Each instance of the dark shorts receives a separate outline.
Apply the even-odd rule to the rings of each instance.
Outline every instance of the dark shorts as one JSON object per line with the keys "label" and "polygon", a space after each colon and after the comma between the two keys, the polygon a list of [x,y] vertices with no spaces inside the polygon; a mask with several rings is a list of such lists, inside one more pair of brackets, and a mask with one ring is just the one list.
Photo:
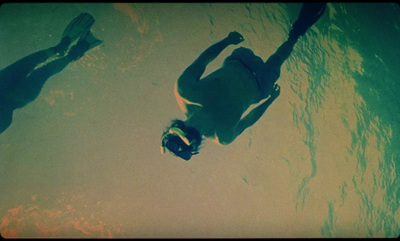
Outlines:
{"label": "dark shorts", "polygon": [[280,75],[280,64],[272,58],[269,59],[264,63],[262,59],[254,54],[252,50],[247,48],[241,47],[234,50],[231,55],[226,58],[225,61],[236,60],[240,61],[243,65],[247,67],[250,71],[254,73],[260,92],[260,100],[267,98],[271,93],[273,89],[274,84],[278,79]]}

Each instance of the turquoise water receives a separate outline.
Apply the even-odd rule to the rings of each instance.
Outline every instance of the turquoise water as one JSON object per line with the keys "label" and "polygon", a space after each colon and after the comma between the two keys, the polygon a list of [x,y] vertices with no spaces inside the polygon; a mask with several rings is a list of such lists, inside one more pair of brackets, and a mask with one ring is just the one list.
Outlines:
{"label": "turquoise water", "polygon": [[[265,60],[283,43],[301,7],[300,3],[174,4],[72,4],[5,4],[0,6],[0,70],[31,53],[56,45],[66,25],[81,12],[89,12],[96,20],[92,33],[105,42],[48,80],[37,99],[25,107],[15,111],[12,125],[0,136],[0,233],[6,237],[398,237],[400,233],[400,185],[398,176],[400,172],[400,111],[398,99],[400,66],[400,7],[395,3],[329,4],[324,16],[297,43],[291,56],[283,66],[280,80],[281,94],[257,123],[246,131],[231,145],[221,147],[207,140],[200,153],[188,162],[159,152],[160,136],[172,118],[184,118],[173,96],[173,85],[184,69],[195,60],[202,51],[236,29],[246,40],[239,46],[248,47]],[[236,46],[229,46],[207,69],[205,75],[218,68]]]}

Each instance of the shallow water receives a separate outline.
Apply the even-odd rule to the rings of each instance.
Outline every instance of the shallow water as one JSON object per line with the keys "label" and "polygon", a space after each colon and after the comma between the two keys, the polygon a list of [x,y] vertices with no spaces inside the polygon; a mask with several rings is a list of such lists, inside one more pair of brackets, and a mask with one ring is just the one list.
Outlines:
{"label": "shallow water", "polygon": [[[185,68],[195,60],[202,51],[234,30],[242,34],[246,40],[239,46],[248,47],[265,60],[282,44],[301,7],[301,3],[173,4],[113,3],[95,4],[70,3],[66,4],[5,4],[0,6],[0,70],[31,53],[56,45],[66,25],[81,12],[91,13],[97,21],[91,30],[104,43],[86,53],[84,57],[68,66],[60,73],[51,77],[36,100],[25,107],[15,111],[12,125],[0,136],[0,233],[5,237],[397,237],[400,233],[399,189],[400,157],[400,111],[398,99],[400,66],[400,7],[395,3],[329,4],[324,16],[298,41],[291,56],[283,65],[280,80],[281,94],[257,123],[246,131],[231,145],[221,147],[207,140],[199,154],[187,162],[168,154],[161,156],[159,149],[161,133],[173,118],[184,118],[173,96],[173,85]],[[236,46],[230,46],[208,67],[205,74],[216,70]]]}

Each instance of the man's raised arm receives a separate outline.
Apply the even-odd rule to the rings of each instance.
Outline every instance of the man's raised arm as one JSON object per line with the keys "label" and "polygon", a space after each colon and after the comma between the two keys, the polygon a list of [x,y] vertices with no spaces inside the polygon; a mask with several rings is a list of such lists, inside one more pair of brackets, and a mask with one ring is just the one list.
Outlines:
{"label": "man's raised arm", "polygon": [[178,80],[178,90],[185,92],[189,91],[195,87],[195,83],[197,83],[200,79],[205,70],[207,65],[217,57],[225,48],[231,44],[238,44],[244,40],[242,35],[237,32],[230,32],[228,36],[222,40],[214,44],[208,48],[188,67],[183,73]]}

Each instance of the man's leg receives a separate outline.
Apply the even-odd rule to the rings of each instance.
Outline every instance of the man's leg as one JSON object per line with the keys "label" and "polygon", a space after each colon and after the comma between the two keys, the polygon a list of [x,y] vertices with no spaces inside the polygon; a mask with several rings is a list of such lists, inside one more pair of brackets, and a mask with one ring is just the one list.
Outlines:
{"label": "man's leg", "polygon": [[0,71],[0,89],[5,90],[17,82],[21,79],[23,79],[39,65],[47,60],[51,57],[56,55],[56,51],[55,47],[53,47],[48,49],[39,51],[35,53],[31,54],[12,64]]}
{"label": "man's leg", "polygon": [[296,38],[290,38],[280,46],[274,54],[269,57],[265,63],[265,65],[269,65],[276,69],[276,70],[280,72],[280,69],[285,60],[289,57],[293,50],[294,46],[297,41],[298,37]]}
{"label": "man's leg", "polygon": [[[20,96],[19,97],[20,100],[25,100],[24,106],[25,105],[32,101],[36,99],[43,87],[47,80],[52,76],[60,72],[69,64],[75,60],[71,55],[67,55],[67,56],[57,59],[33,71],[22,81],[18,82],[18,85],[15,85],[12,87],[17,89]],[[17,108],[23,107],[22,105]]]}
{"label": "man's leg", "polygon": [[262,86],[263,92],[262,98],[268,97],[272,90],[275,83],[278,79],[280,75],[280,71],[281,67],[284,62],[290,55],[293,50],[293,48],[299,37],[304,35],[307,31],[323,14],[326,8],[326,3],[304,3],[297,19],[293,25],[293,27],[289,33],[289,39],[279,47],[277,51],[265,62],[263,70],[257,79],[259,83],[259,86]]}
{"label": "man's leg", "polygon": [[102,41],[96,38],[88,31],[84,36],[84,38],[78,41],[76,45],[72,47],[67,56],[57,59],[31,72],[28,76],[24,81],[20,81],[18,85],[14,85],[14,88],[20,89],[21,98],[25,99],[25,102],[28,103],[34,100],[38,96],[46,81],[52,76],[62,71],[68,64],[77,60],[83,56],[85,52],[94,47],[102,43]]}
{"label": "man's leg", "polygon": [[42,50],[27,56],[0,71],[0,90],[5,90],[9,87],[13,85],[17,82],[24,79],[40,64],[46,61],[51,57],[58,55],[61,57],[65,55],[65,53],[68,49],[70,44],[76,39],[84,32],[88,32],[95,21],[93,17],[87,13],[82,13],[72,20],[65,29],[62,35],[61,40],[59,44],[51,48],[44,50]]}
{"label": "man's leg", "polygon": [[13,85],[17,83],[21,80],[24,80],[35,68],[42,63],[46,62],[50,58],[62,54],[67,50],[72,40],[68,37],[64,37],[59,44],[53,47],[43,50],[36,52],[25,57],[12,64],[0,71],[0,90],[5,90]]}
{"label": "man's leg", "polygon": [[290,38],[280,46],[276,52],[268,58],[268,59],[264,64],[263,68],[256,74],[257,78],[258,84],[262,93],[261,99],[267,98],[273,90],[273,87],[277,80],[279,80],[281,67],[286,59],[289,57],[293,50],[295,43],[297,42],[298,36]]}

